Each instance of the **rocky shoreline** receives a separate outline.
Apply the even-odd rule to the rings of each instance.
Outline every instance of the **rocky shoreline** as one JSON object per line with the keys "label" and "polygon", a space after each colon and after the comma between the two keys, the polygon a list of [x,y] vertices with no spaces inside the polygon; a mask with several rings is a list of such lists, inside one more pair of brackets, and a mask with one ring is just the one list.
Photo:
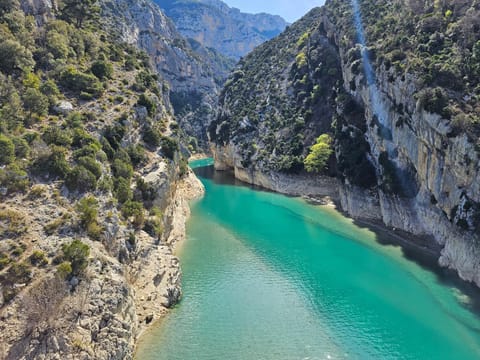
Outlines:
{"label": "rocky shoreline", "polygon": [[[422,207],[401,201],[401,199],[391,198],[380,192],[363,190],[346,185],[335,179],[324,176],[300,175],[289,175],[277,173],[265,173],[260,170],[243,169],[233,144],[222,147],[211,147],[215,160],[215,169],[222,171],[231,171],[238,180],[273,191],[292,196],[300,196],[321,204],[334,204],[337,210],[350,217],[360,226],[369,228],[378,233],[383,233],[388,238],[387,242],[401,246],[413,258],[427,258],[427,262],[431,264],[456,271],[459,277],[463,280],[480,286],[480,279],[476,270],[477,266],[475,242],[463,240],[468,235],[463,235],[453,230],[443,219],[435,217],[431,214],[433,210],[428,206]],[[424,227],[416,224],[429,217],[434,219],[434,224],[438,224],[436,231],[431,232],[425,231]],[[448,234],[454,236],[449,238]]]}
{"label": "rocky shoreline", "polygon": [[[146,320],[140,323],[137,335],[137,339],[155,322],[168,312],[168,308],[174,305],[181,297],[181,272],[179,259],[174,255],[185,239],[186,233],[185,225],[190,215],[189,201],[201,197],[204,193],[204,187],[190,169],[187,175],[179,181],[174,194],[165,212],[169,229],[168,234],[163,245],[158,246],[158,253],[154,253],[142,262],[138,280],[133,285],[135,292],[135,300],[138,318]],[[158,276],[159,269],[162,269],[161,278],[168,277],[168,282],[161,282],[159,287],[155,286],[157,281],[150,281]],[[167,294],[166,301],[162,299],[163,294]]]}

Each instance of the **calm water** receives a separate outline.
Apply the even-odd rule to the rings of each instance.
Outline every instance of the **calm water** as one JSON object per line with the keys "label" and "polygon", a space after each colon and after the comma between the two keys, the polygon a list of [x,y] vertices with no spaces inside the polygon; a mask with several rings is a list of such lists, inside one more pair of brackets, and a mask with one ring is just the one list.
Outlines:
{"label": "calm water", "polygon": [[404,257],[399,247],[379,245],[373,232],[359,227],[329,208],[310,205],[301,200],[230,184],[220,173],[213,180],[211,168],[200,168],[198,172],[206,187],[206,197],[193,205],[193,213],[188,225],[188,238],[180,254],[184,275],[183,280],[184,298],[180,305],[155,329],[143,338],[136,358],[143,360],[157,360],[276,359],[480,359],[480,320],[473,309],[478,294],[465,295],[449,276],[439,271],[431,271]]}

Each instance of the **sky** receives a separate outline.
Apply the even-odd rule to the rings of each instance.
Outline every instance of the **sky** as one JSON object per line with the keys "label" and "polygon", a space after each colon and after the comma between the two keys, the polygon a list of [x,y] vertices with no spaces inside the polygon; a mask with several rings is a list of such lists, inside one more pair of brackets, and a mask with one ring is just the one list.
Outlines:
{"label": "sky", "polygon": [[270,14],[279,15],[289,22],[293,22],[297,20],[309,11],[311,8],[323,5],[324,0],[222,0],[230,6],[240,9],[242,12],[253,13],[265,12]]}

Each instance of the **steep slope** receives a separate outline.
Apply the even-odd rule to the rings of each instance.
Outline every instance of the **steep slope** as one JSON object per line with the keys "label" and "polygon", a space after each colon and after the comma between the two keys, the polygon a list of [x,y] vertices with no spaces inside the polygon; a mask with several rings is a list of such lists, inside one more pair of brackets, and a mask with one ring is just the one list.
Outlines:
{"label": "steep slope", "polygon": [[102,8],[102,17],[109,22],[109,27],[115,29],[119,40],[140,47],[148,54],[152,63],[165,81],[165,89],[169,89],[170,98],[181,127],[191,138],[192,146],[195,151],[197,139],[201,147],[205,147],[206,141],[206,128],[215,115],[214,108],[218,98],[219,90],[233,65],[232,61],[227,59],[212,49],[207,49],[193,41],[188,42],[179,33],[170,19],[150,0],[106,0],[101,2]]}
{"label": "steep slope", "polygon": [[237,59],[245,55],[262,43],[274,37],[284,30],[287,24],[281,17],[267,14],[250,14],[242,13],[237,9],[231,8],[223,2],[218,0],[154,0],[175,23],[180,33],[188,39],[193,39],[206,47],[215,49],[222,54],[230,58]]}
{"label": "steep slope", "polygon": [[[479,90],[480,48],[479,4],[475,1],[436,2],[394,1],[382,2],[331,0],[322,9],[315,9],[277,38],[259,47],[242,61],[230,77],[222,93],[220,114],[209,130],[218,168],[233,168],[239,178],[284,192],[329,195],[337,199],[343,209],[355,217],[382,220],[386,225],[416,234],[429,236],[443,248],[440,263],[457,270],[462,278],[480,283],[478,234],[480,229],[480,168],[479,164],[480,96]],[[307,174],[302,166],[315,138],[324,133],[332,137],[334,153],[319,174]],[[338,184],[332,187],[333,173]]]}
{"label": "steep slope", "polygon": [[168,95],[159,85],[146,57],[133,47],[117,42],[93,20],[97,12],[95,6],[88,6],[80,12],[67,8],[56,10],[49,1],[36,0],[19,3],[15,1],[4,2],[0,7],[0,230],[0,359],[132,359],[136,339],[142,330],[175,303],[181,294],[179,261],[173,254],[173,245],[181,238],[186,212],[186,182],[191,191],[202,189],[190,175],[180,151],[178,130],[174,125]]}

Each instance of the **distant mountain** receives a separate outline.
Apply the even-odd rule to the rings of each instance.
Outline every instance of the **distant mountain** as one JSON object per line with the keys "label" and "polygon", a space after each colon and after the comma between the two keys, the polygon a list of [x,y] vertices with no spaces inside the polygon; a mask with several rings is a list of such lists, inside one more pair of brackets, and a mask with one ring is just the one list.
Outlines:
{"label": "distant mountain", "polygon": [[259,14],[246,14],[235,8],[231,8],[221,0],[154,0],[175,23],[178,30],[183,36],[196,40],[205,47],[213,48],[226,56],[238,59],[251,51],[257,46],[281,33],[288,24],[282,17],[263,13]]}

